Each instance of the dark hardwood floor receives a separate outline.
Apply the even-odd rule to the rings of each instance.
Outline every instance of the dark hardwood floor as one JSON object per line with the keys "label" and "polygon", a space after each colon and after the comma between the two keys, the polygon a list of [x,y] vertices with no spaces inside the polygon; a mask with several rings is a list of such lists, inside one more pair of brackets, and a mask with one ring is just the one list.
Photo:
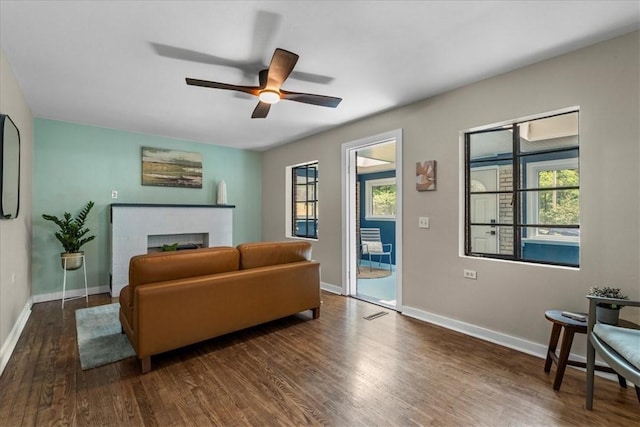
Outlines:
{"label": "dark hardwood floor", "polygon": [[[324,292],[321,318],[313,321],[309,312],[153,357],[151,373],[142,376],[136,357],[83,372],[80,368],[75,335],[75,309],[85,307],[84,300],[70,301],[61,312],[59,302],[36,304],[18,344],[0,380],[0,426],[37,425],[147,425],[151,426],[188,425],[259,425],[407,426],[412,425],[462,426],[477,425],[593,425],[640,426],[640,407],[633,388],[622,389],[614,382],[597,377],[594,412],[584,409],[584,372],[568,368],[560,392],[552,391],[553,376],[543,373],[544,360],[422,322],[392,312],[369,322],[362,317],[381,311],[381,307]],[[111,303],[107,295],[91,296],[90,305]]]}

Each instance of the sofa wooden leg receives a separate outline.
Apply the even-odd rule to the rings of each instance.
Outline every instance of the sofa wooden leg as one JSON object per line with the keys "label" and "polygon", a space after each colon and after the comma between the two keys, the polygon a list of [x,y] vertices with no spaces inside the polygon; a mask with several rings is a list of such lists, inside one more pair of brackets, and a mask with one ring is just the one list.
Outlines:
{"label": "sofa wooden leg", "polygon": [[318,319],[320,316],[320,307],[317,307],[312,309],[313,319]]}
{"label": "sofa wooden leg", "polygon": [[141,365],[141,370],[143,374],[150,372],[151,368],[151,363],[150,356],[146,356],[146,357],[140,359]]}

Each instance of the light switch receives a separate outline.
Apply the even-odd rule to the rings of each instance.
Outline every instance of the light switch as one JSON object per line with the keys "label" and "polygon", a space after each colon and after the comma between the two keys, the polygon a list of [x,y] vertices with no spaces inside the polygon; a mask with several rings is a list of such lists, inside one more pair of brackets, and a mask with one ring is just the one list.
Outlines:
{"label": "light switch", "polygon": [[419,217],[419,228],[429,228],[429,217]]}

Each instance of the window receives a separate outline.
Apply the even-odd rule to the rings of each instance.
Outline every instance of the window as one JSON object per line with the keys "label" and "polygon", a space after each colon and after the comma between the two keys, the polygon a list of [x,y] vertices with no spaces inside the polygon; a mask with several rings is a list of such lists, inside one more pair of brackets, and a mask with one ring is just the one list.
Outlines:
{"label": "window", "polygon": [[318,234],[318,201],[317,197],[318,175],[318,161],[291,167],[291,181],[292,185],[291,196],[291,236],[309,238],[317,238]]}
{"label": "window", "polygon": [[514,123],[503,126],[465,133],[465,255],[557,265],[579,266],[580,232],[580,191],[578,110]]}
{"label": "window", "polygon": [[396,197],[396,178],[385,178],[381,179],[366,180],[365,196],[366,210],[366,220],[395,219]]}

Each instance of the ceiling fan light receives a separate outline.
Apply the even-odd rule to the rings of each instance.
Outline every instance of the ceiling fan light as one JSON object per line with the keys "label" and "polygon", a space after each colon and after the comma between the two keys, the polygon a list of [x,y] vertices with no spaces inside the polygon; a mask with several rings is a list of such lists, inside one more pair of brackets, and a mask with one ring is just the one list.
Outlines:
{"label": "ceiling fan light", "polygon": [[260,92],[259,96],[258,96],[260,101],[269,104],[274,104],[280,101],[280,96],[279,92],[272,90],[264,90]]}

